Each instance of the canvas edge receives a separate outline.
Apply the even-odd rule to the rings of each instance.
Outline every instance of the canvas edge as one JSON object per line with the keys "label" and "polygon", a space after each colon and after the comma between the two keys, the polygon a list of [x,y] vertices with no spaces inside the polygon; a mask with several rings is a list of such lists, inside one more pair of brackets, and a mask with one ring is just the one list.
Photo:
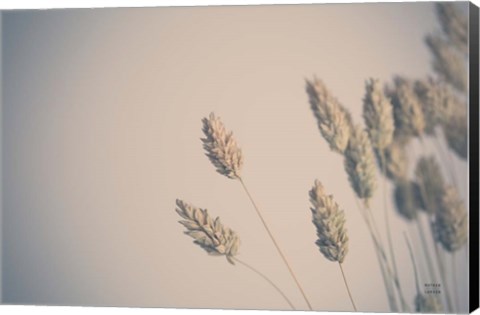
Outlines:
{"label": "canvas edge", "polygon": [[469,312],[474,312],[479,306],[479,210],[478,184],[479,176],[479,152],[478,148],[479,134],[479,65],[478,61],[479,55],[479,8],[470,1],[469,6],[469,104],[469,171],[470,175],[469,188],[469,232],[470,236],[469,241]]}
{"label": "canvas edge", "polygon": [[3,226],[3,171],[2,173],[3,165],[3,132],[2,134],[4,124],[3,123],[3,115],[2,117],[3,109],[3,62],[3,58],[2,54],[3,50],[2,46],[3,42],[3,29],[2,31],[3,21],[2,19],[3,15],[3,11],[0,11],[0,305],[3,304],[3,246],[3,235],[4,231]]}

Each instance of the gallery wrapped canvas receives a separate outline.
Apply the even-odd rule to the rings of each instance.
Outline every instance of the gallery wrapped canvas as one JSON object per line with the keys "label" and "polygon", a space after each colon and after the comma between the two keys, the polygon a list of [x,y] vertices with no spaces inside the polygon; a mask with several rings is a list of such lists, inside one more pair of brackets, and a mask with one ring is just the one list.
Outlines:
{"label": "gallery wrapped canvas", "polygon": [[1,161],[1,298],[2,304],[291,310],[414,313],[468,313],[478,308],[478,8],[470,2],[423,2],[411,3],[320,4],[1,11],[2,122]]}

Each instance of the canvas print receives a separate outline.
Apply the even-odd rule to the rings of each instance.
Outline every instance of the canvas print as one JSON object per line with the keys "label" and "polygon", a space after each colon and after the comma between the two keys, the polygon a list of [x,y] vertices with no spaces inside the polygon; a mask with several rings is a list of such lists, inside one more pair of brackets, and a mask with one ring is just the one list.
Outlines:
{"label": "canvas print", "polygon": [[18,304],[375,312],[414,313],[468,313],[472,307],[471,292],[478,291],[478,265],[471,266],[469,246],[473,218],[470,197],[469,107],[472,103],[470,83],[476,77],[469,71],[472,55],[471,27],[476,7],[467,2],[394,3],[184,7],[2,11],[2,25],[2,304]]}

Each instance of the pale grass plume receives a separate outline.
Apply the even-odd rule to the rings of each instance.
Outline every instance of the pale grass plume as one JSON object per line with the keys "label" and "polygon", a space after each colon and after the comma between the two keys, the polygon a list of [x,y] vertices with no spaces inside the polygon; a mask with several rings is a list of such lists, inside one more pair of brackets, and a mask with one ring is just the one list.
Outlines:
{"label": "pale grass plume", "polygon": [[446,41],[438,35],[428,35],[425,40],[426,43],[433,55],[434,60],[432,64],[434,70],[442,79],[446,81],[459,91],[462,92],[466,92],[468,88],[468,74],[465,60],[463,54],[457,51]]}
{"label": "pale grass plume", "polygon": [[227,131],[220,118],[213,113],[210,114],[210,115],[202,120],[203,124],[203,131],[206,137],[201,139],[207,156],[215,167],[217,172],[232,179],[240,179],[241,171],[243,164],[243,157],[242,152],[235,139],[231,131]]}
{"label": "pale grass plume", "polygon": [[440,122],[441,124],[445,124],[449,121],[451,117],[466,116],[468,111],[467,106],[466,100],[463,100],[452,93],[448,92],[444,102],[440,104],[442,104],[442,109],[439,116]]}
{"label": "pale grass plume", "polygon": [[317,121],[318,128],[332,150],[342,154],[347,147],[352,127],[352,120],[350,114],[332,94],[321,80],[314,78],[312,81],[306,80],[306,90],[309,97],[311,108]]}
{"label": "pale grass plume", "polygon": [[383,150],[383,158],[379,150],[375,150],[377,161],[379,165],[381,170],[386,172],[384,175],[389,179],[395,182],[406,178],[409,164],[405,146],[395,141]]}
{"label": "pale grass plume", "polygon": [[461,159],[467,160],[468,156],[468,119],[466,113],[465,114],[455,115],[453,116],[443,124],[443,131],[449,148],[453,150]]}
{"label": "pale grass plume", "polygon": [[441,25],[443,31],[446,36],[451,44],[464,53],[468,53],[468,19],[466,15],[461,13],[459,9],[457,8],[455,3],[447,2],[436,2],[436,8],[437,16]]}
{"label": "pale grass plume", "polygon": [[389,98],[384,93],[380,81],[375,79],[368,79],[365,85],[366,92],[363,101],[363,116],[372,145],[376,149],[382,150],[388,146],[393,140],[394,127],[393,108]]}
{"label": "pale grass plume", "polygon": [[420,101],[425,123],[425,133],[429,135],[435,135],[435,128],[440,124],[448,120],[452,113],[454,105],[455,107],[453,96],[444,84],[431,78],[423,80],[416,80],[414,84],[414,89],[417,96]]}
{"label": "pale grass plume", "polygon": [[419,313],[441,313],[443,312],[443,308],[441,303],[439,299],[434,295],[427,295],[419,293],[418,293],[415,298],[415,311]]}
{"label": "pale grass plume", "polygon": [[356,126],[353,130],[345,154],[344,166],[349,179],[349,181],[358,198],[363,199],[366,205],[369,206],[369,200],[373,195],[376,188],[376,178],[374,157],[370,140],[367,133],[360,126]]}
{"label": "pale grass plume", "polygon": [[318,239],[316,243],[320,250],[320,251],[328,260],[343,263],[344,259],[348,252],[348,242],[349,240],[345,226],[345,216],[344,212],[335,201],[332,195],[327,195],[323,186],[320,181],[316,180],[313,187],[309,193],[310,198],[312,215],[312,223],[316,226]]}
{"label": "pale grass plume", "polygon": [[179,221],[186,229],[185,234],[190,236],[194,239],[194,243],[198,245],[205,250],[208,254],[216,256],[225,256],[229,263],[235,264],[234,258],[237,254],[240,244],[240,240],[235,232],[221,223],[219,217],[214,219],[208,212],[206,209],[198,208],[179,199],[176,199],[176,211],[184,220]]}
{"label": "pale grass plume", "polygon": [[468,214],[464,204],[455,188],[452,186],[448,186],[444,191],[441,201],[441,205],[439,210],[436,214],[433,224],[435,238],[442,246],[446,251],[455,252],[466,244],[468,237]]}
{"label": "pale grass plume", "polygon": [[416,219],[418,215],[418,203],[417,201],[420,193],[418,185],[413,181],[403,179],[405,180],[400,180],[395,183],[394,194],[394,201],[395,207],[397,211],[401,217],[408,221],[412,221]]}
{"label": "pale grass plume", "polygon": [[[415,92],[422,105],[426,126],[425,128],[430,130],[436,126],[436,124],[445,124],[452,116],[459,115],[466,112],[466,104],[458,98],[444,82],[430,78],[427,79],[415,81]],[[430,132],[426,132],[429,134],[434,134]]]}
{"label": "pale grass plume", "polygon": [[466,102],[453,94],[448,89],[444,88],[443,98],[443,102],[441,101],[437,102],[439,124],[449,148],[455,152],[462,159],[466,160],[468,155],[468,114]]}
{"label": "pale grass plume", "polygon": [[421,104],[414,91],[412,82],[411,81],[401,77],[395,77],[395,88],[386,91],[391,98],[394,109],[395,133],[395,138],[402,139],[402,143],[406,143],[412,136],[420,136],[423,134],[425,126],[425,122]]}
{"label": "pale grass plume", "polygon": [[412,135],[410,134],[402,133],[402,131],[398,129],[395,129],[394,134],[393,142],[403,147],[406,147],[409,143],[412,138]]}
{"label": "pale grass plume", "polygon": [[415,172],[416,179],[421,191],[421,200],[417,203],[422,206],[422,210],[424,210],[430,214],[434,214],[438,211],[441,204],[441,199],[444,192],[445,182],[439,165],[433,155],[427,157],[422,157],[418,160]]}

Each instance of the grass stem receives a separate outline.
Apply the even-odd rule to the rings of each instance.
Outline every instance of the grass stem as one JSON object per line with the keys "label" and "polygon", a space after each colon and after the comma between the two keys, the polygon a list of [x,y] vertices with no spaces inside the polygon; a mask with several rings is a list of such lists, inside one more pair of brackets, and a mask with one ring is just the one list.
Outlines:
{"label": "grass stem", "polygon": [[393,293],[393,289],[391,285],[391,282],[386,269],[389,266],[386,266],[387,262],[385,254],[376,236],[367,213],[366,209],[360,206],[360,203],[356,197],[355,198],[356,204],[366,224],[371,238],[374,245],[375,253],[378,261],[382,276],[387,296],[390,309],[393,312],[398,312],[398,309],[395,297]]}
{"label": "grass stem", "polygon": [[296,284],[310,310],[314,310],[313,309],[300,283],[295,274],[286,257],[280,248],[275,238],[269,228],[260,210],[256,204],[254,200],[246,186],[242,178],[238,178],[243,188],[251,202],[264,227],[278,252],[280,256],[284,262],[289,272]]}
{"label": "grass stem", "polygon": [[413,250],[410,242],[406,233],[404,233],[405,240],[407,244],[411,260],[414,272],[416,289],[417,290],[417,294],[421,294],[420,286],[420,282],[418,273],[414,256]]}
{"label": "grass stem", "polygon": [[353,307],[354,311],[358,311],[355,304],[349,288],[346,278],[343,268],[342,264],[340,262],[339,265],[342,275],[347,291],[351,302]]}
{"label": "grass stem", "polygon": [[232,257],[232,259],[258,275],[268,282],[284,299],[289,305],[292,309],[292,310],[296,310],[296,309],[293,304],[279,287],[271,280],[264,274],[249,264],[235,257]]}
{"label": "grass stem", "polygon": [[439,267],[439,271],[442,283],[443,287],[444,285],[443,291],[445,292],[445,296],[447,307],[449,311],[449,312],[453,312],[453,307],[451,299],[449,286],[446,278],[444,261],[443,257],[440,252],[439,247],[437,242],[434,242],[434,246],[435,254]]}
{"label": "grass stem", "polygon": [[403,312],[407,311],[408,307],[404,297],[400,282],[398,280],[398,271],[392,237],[390,225],[389,213],[387,205],[387,188],[386,165],[386,161],[385,154],[384,150],[380,150],[381,152],[381,163],[383,170],[383,192],[384,214],[386,231],[388,244],[390,255],[392,262],[394,277],[395,277],[394,281],[395,281],[398,293],[401,303]]}
{"label": "grass stem", "polygon": [[460,311],[459,306],[459,298],[458,291],[459,291],[457,275],[456,264],[456,258],[457,258],[455,253],[454,251],[451,255],[452,263],[452,274],[453,284],[454,288],[453,289],[455,293],[454,295],[455,307],[456,308],[455,312],[459,312]]}
{"label": "grass stem", "polygon": [[[443,289],[448,311],[453,313],[453,310],[450,293],[446,279],[443,257],[441,255],[436,241],[431,228],[430,229],[433,240],[435,254],[441,281],[444,287]],[[419,217],[417,220],[417,225],[421,239],[423,248],[427,257],[429,266],[429,271],[433,272],[433,264],[429,253],[428,248],[426,241],[426,237],[424,233],[421,224]],[[428,213],[434,213],[436,209],[433,209],[433,205],[428,201],[430,200],[425,187],[423,183],[419,183],[420,189],[420,193],[422,198],[425,202],[425,207]],[[425,147],[423,137],[420,137],[420,141],[423,149],[423,153],[425,154]],[[429,216],[428,221],[431,227],[433,223],[433,219]],[[431,273],[432,279],[430,280],[436,282],[435,278]]]}
{"label": "grass stem", "polygon": [[420,236],[421,244],[427,264],[427,268],[429,273],[431,283],[432,282],[436,282],[436,276],[434,270],[433,260],[432,260],[427,242],[426,236],[425,234],[419,218],[418,217],[415,221],[419,236]]}

